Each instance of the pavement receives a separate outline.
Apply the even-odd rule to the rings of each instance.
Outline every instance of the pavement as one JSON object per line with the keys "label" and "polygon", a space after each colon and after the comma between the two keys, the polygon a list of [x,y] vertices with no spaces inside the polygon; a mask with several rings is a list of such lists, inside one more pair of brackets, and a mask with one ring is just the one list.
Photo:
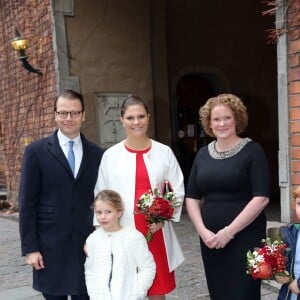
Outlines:
{"label": "pavement", "polygon": [[[20,244],[18,228],[18,214],[7,216],[0,213],[0,300],[15,300],[19,299],[38,300],[44,299],[40,293],[32,289],[32,274],[31,267],[26,265],[23,257],[21,257]],[[185,256],[185,261],[176,271],[176,278],[177,286],[175,290],[167,296],[167,300],[173,300],[177,299],[184,300],[210,300],[207,288],[199,247],[199,239],[186,213],[183,213],[181,222],[173,224]],[[262,300],[276,300],[279,286],[273,281],[262,283]],[[281,225],[281,223],[275,222],[268,222],[268,227],[275,227]]]}

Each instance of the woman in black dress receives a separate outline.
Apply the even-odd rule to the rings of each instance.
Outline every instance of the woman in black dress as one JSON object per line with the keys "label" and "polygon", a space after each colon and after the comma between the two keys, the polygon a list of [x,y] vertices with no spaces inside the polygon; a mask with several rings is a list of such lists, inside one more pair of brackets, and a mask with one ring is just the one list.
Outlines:
{"label": "woman in black dress", "polygon": [[188,183],[186,197],[186,205],[188,213],[200,237],[201,250],[209,292],[212,300],[260,300],[260,280],[254,280],[251,276],[246,274],[246,254],[248,250],[260,245],[261,240],[266,236],[266,221],[264,210],[269,201],[270,185],[270,177],[267,159],[261,146],[248,138],[242,138],[238,136],[246,129],[248,119],[246,107],[237,96],[230,94],[223,94],[210,99],[199,110],[200,119],[205,132],[216,140],[199,150],[193,164]]}

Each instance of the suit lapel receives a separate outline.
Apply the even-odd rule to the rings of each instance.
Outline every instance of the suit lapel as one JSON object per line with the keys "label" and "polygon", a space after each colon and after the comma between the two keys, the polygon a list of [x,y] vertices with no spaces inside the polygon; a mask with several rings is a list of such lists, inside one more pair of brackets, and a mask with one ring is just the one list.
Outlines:
{"label": "suit lapel", "polygon": [[85,138],[83,134],[81,134],[82,148],[83,152],[82,159],[78,172],[76,179],[77,178],[81,176],[81,175],[84,171],[88,165],[90,160],[92,156],[91,154],[90,145],[86,138]]}

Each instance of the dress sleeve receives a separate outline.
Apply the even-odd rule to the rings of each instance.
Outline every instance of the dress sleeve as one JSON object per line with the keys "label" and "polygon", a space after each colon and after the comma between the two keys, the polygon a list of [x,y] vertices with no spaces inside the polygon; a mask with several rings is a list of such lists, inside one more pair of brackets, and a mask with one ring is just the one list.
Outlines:
{"label": "dress sleeve", "polygon": [[255,143],[253,143],[253,147],[251,159],[250,170],[250,177],[253,197],[256,196],[260,196],[269,197],[270,195],[270,172],[268,162],[265,154],[263,149],[259,144]]}
{"label": "dress sleeve", "polygon": [[187,198],[191,198],[201,200],[202,196],[201,192],[199,188],[199,183],[197,183],[198,173],[198,168],[200,168],[199,157],[200,156],[199,152],[198,152],[194,160],[190,173],[187,186],[186,196]]}

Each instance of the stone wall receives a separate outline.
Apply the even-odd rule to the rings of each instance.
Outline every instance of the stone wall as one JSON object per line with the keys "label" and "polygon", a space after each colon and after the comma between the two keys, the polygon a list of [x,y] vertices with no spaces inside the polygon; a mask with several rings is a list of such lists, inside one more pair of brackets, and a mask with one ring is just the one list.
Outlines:
{"label": "stone wall", "polygon": [[88,6],[84,0],[74,0],[74,16],[65,16],[65,23],[66,28],[70,74],[79,78],[81,92],[85,98],[86,120],[83,125],[82,130],[87,137],[97,143],[100,142],[97,127],[97,116],[95,106],[95,93],[114,93],[135,94],[143,98],[148,104],[151,114],[150,134],[154,136],[154,126],[153,97],[152,72],[150,42],[150,21],[149,0],[125,0],[121,2],[117,0],[106,1],[102,0],[90,0]]}

